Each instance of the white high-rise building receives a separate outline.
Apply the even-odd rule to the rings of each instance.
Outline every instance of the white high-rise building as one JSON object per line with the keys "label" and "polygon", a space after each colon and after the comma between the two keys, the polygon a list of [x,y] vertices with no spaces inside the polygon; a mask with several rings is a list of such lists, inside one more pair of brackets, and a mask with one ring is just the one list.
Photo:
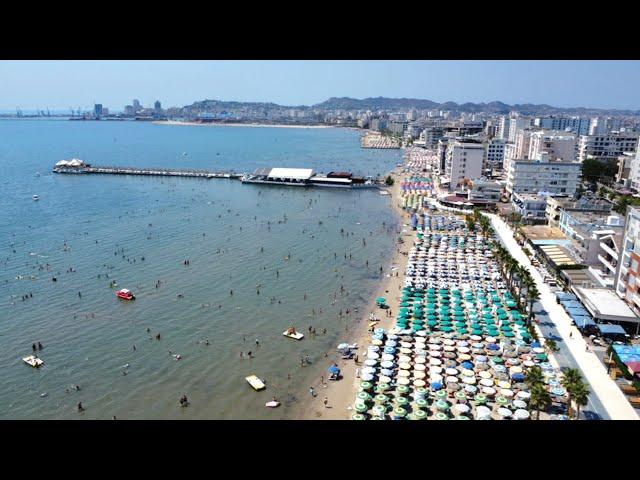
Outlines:
{"label": "white high-rise building", "polygon": [[629,186],[636,191],[640,193],[640,148],[636,152],[635,156],[631,159],[631,163],[629,171]]}
{"label": "white high-rise building", "polygon": [[546,130],[553,130],[564,131],[568,130],[578,135],[588,135],[591,122],[591,119],[587,118],[573,117],[539,117],[534,119],[533,125]]}
{"label": "white high-rise building", "polygon": [[484,155],[484,147],[482,143],[467,141],[460,139],[449,142],[445,155],[445,175],[450,181],[449,188],[451,192],[462,185],[465,180],[470,180],[482,177],[482,171]]}
{"label": "white high-rise building", "polygon": [[516,141],[516,137],[519,131],[527,128],[531,126],[531,118],[525,117],[516,117],[510,119],[510,124],[509,128],[508,139],[511,143]]}
{"label": "white high-rise building", "polygon": [[640,209],[633,207],[628,207],[626,215],[625,228],[620,256],[617,268],[615,287],[616,293],[629,305],[636,315],[640,315],[640,293],[639,289],[640,285]]}
{"label": "white high-rise building", "polygon": [[606,135],[613,131],[619,131],[622,125],[621,119],[617,118],[607,117],[595,117],[591,119],[588,135]]}
{"label": "white high-rise building", "polygon": [[558,160],[567,162],[571,162],[575,160],[575,156],[576,138],[574,134],[562,132],[552,132],[539,131],[531,133],[530,137],[528,159],[538,159],[542,151],[548,153],[550,160]]}
{"label": "white high-rise building", "polygon": [[601,160],[616,159],[625,152],[632,152],[637,149],[639,133],[630,133],[612,132],[605,135],[597,135],[581,136],[578,145],[578,160],[581,162],[588,158],[595,158]]}
{"label": "white high-rise building", "polygon": [[523,159],[529,159],[529,149],[531,136],[534,131],[530,129],[520,129],[517,133],[514,140],[515,147],[514,152],[514,158]]}
{"label": "white high-rise building", "polygon": [[496,136],[502,139],[508,140],[509,136],[510,118],[507,116],[501,116],[498,123],[497,133]]}
{"label": "white high-rise building", "polygon": [[567,162],[549,161],[548,155],[543,152],[539,160],[531,160],[513,159],[509,162],[506,189],[509,194],[518,193],[527,193],[536,194],[540,192],[547,192],[553,195],[571,196],[575,194],[581,176],[582,164],[577,162]]}

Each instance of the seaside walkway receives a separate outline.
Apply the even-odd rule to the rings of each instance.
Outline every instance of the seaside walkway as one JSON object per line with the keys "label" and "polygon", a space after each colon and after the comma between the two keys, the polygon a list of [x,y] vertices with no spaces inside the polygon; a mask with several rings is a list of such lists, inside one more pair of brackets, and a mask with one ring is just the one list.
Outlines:
{"label": "seaside walkway", "polygon": [[[548,314],[548,319],[554,326],[562,340],[562,344],[578,366],[585,378],[589,382],[592,393],[597,396],[597,401],[592,402],[593,407],[603,406],[609,418],[615,420],[639,420],[638,415],[614,381],[610,378],[604,366],[593,352],[586,350],[586,343],[578,329],[572,323],[570,318],[560,304],[556,303],[556,298],[537,270],[531,264],[529,259],[516,241],[510,228],[501,218],[494,214],[483,213],[490,219],[495,230],[504,245],[515,259],[523,266],[529,269],[540,293],[540,302]],[[572,339],[568,336],[573,332]]]}
{"label": "seaside walkway", "polygon": [[192,177],[203,178],[225,178],[238,179],[243,175],[239,173],[215,172],[206,170],[188,169],[182,169],[150,167],[143,168],[139,167],[107,166],[92,166],[77,169],[63,168],[54,168],[53,173],[62,173],[105,174],[134,175],[159,176]]}

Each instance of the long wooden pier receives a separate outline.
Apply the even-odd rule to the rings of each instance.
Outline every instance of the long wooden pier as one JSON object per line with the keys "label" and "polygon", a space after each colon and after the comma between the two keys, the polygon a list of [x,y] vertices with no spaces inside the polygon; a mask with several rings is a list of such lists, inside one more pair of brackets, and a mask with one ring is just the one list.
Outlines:
{"label": "long wooden pier", "polygon": [[88,166],[83,168],[60,167],[55,167],[52,172],[57,173],[82,174],[106,174],[129,175],[163,176],[184,177],[217,178],[239,179],[242,175],[241,173],[225,172],[215,172],[207,170],[189,169],[160,168],[154,167],[143,168],[137,167],[109,166]]}

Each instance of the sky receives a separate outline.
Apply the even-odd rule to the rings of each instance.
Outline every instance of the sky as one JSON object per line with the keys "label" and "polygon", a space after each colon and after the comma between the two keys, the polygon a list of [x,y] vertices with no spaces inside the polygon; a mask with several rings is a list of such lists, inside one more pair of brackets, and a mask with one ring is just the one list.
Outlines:
{"label": "sky", "polygon": [[365,98],[382,96],[426,99],[438,102],[453,101],[459,103],[501,101],[505,103],[543,103],[558,107],[575,107],[640,109],[640,61],[309,61],[0,61],[0,110],[33,109],[67,110],[71,107],[92,109],[94,103],[101,103],[112,111],[120,111],[136,97],[145,107],[160,99],[164,107],[187,105],[202,99],[272,102],[284,105],[312,105],[333,97]]}

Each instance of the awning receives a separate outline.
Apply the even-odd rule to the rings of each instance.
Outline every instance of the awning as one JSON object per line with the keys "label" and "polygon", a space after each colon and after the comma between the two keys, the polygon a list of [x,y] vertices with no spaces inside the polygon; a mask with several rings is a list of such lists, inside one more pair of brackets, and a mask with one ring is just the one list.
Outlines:
{"label": "awning", "polygon": [[620,325],[616,325],[600,324],[598,328],[602,334],[626,334],[626,332]]}

